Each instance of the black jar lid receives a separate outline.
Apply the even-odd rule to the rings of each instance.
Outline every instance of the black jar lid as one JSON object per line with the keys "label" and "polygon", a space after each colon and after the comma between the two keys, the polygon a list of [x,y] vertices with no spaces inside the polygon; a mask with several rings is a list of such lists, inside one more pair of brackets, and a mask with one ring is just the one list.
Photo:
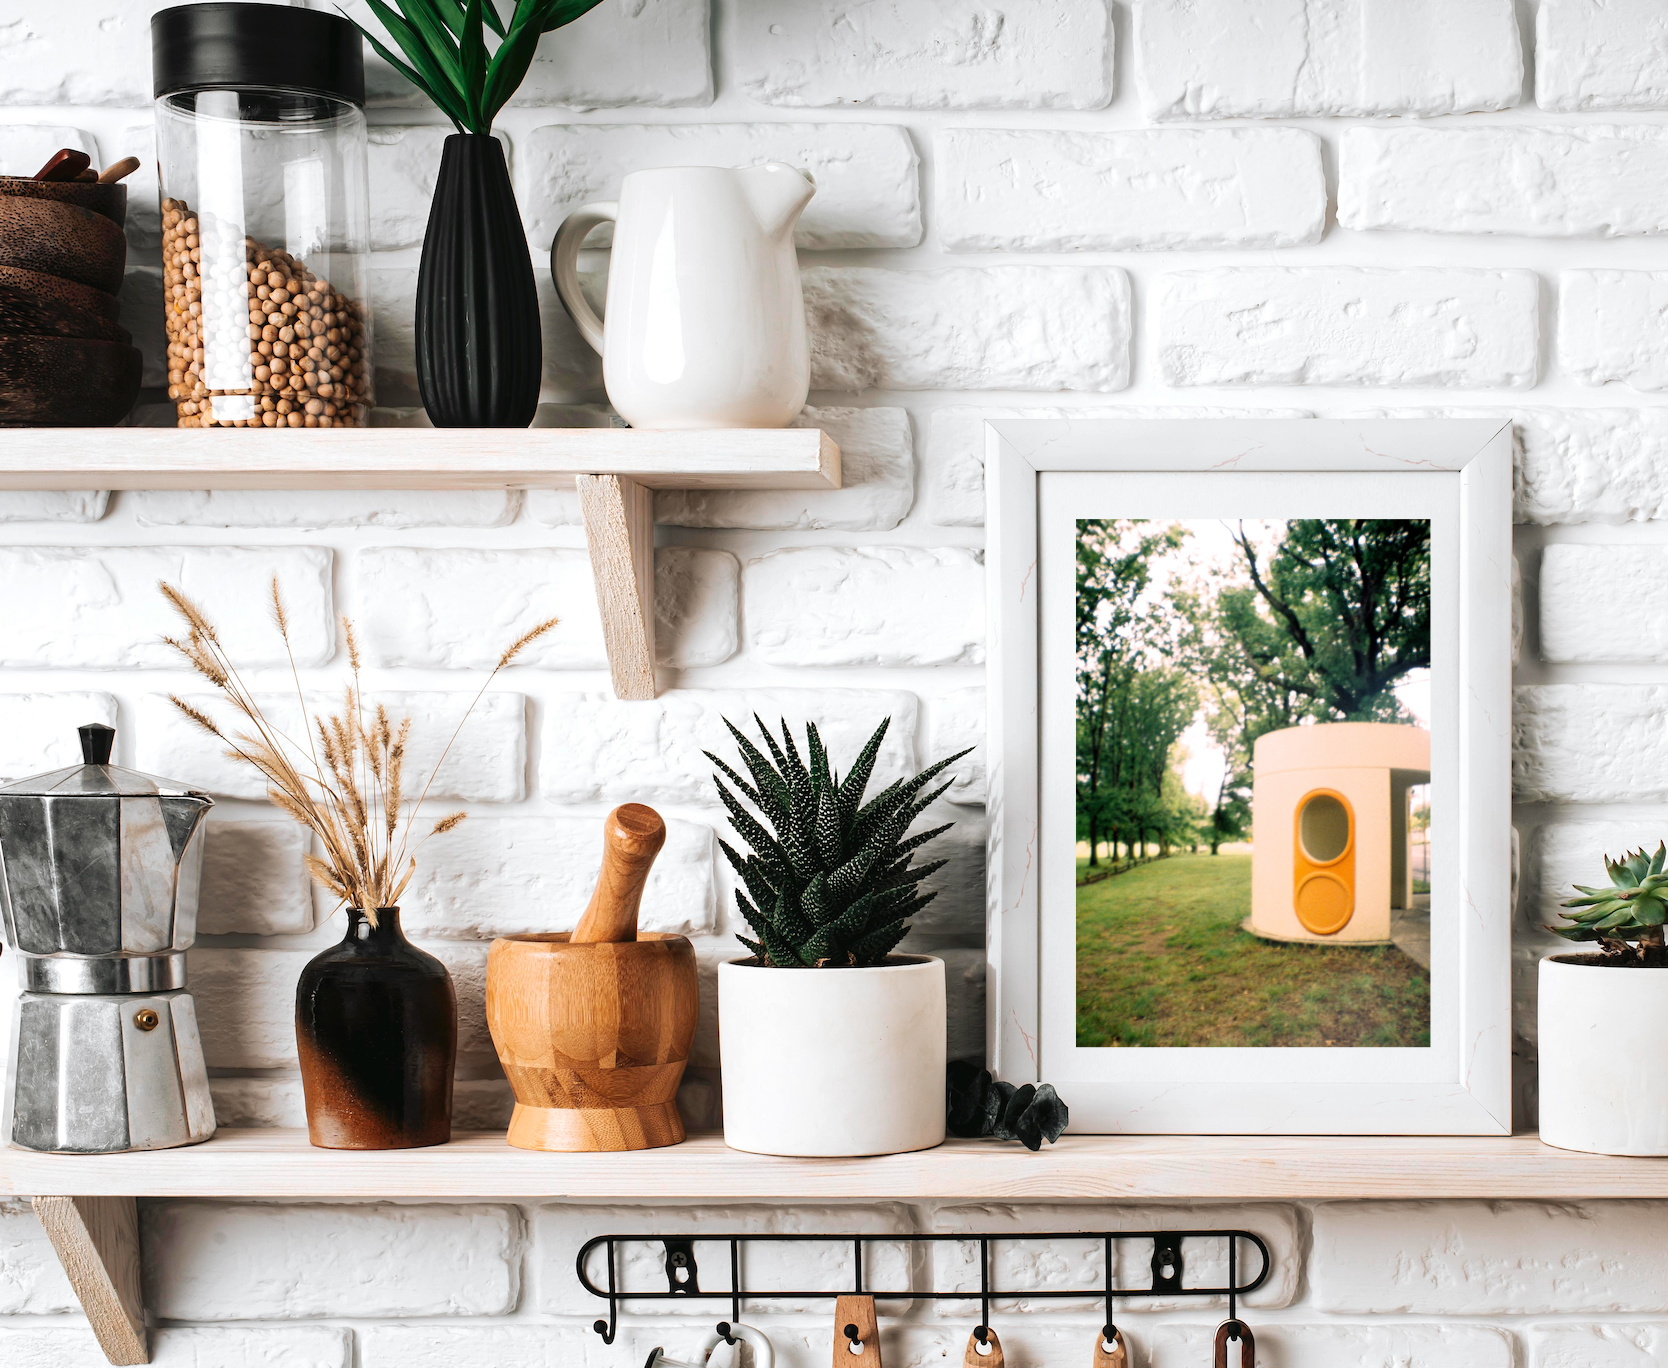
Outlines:
{"label": "black jar lid", "polygon": [[363,53],[360,34],[351,22],[338,15],[286,5],[217,1],[161,9],[151,20],[154,97],[211,89],[293,91],[330,97],[363,107],[365,100]]}

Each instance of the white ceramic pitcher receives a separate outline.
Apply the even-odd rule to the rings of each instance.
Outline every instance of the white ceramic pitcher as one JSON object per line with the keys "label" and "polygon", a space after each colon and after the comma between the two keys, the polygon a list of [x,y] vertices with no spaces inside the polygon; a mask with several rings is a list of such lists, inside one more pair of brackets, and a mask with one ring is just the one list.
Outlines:
{"label": "white ceramic pitcher", "polygon": [[[551,271],[561,300],[587,342],[603,356],[607,397],[633,427],[653,429],[780,428],[794,420],[804,405],[809,386],[809,350],[793,230],[816,189],[811,177],[789,165],[773,162],[746,168],[687,167],[635,171],[624,178],[619,201],[589,203],[568,214],[551,247]],[[616,223],[606,301],[607,328],[580,293],[577,255],[587,232],[610,219]]]}

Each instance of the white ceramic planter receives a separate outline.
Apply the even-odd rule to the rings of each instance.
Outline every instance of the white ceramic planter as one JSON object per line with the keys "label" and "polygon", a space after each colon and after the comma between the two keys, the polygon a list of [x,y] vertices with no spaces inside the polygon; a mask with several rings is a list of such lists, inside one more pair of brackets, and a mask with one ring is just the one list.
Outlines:
{"label": "white ceramic planter", "polygon": [[734,1149],[775,1155],[840,1157],[904,1152],[933,1147],[945,1138],[946,1002],[943,962],[928,956],[899,956],[907,962],[864,968],[791,970],[733,962],[718,967],[725,1140]]}
{"label": "white ceramic planter", "polygon": [[1668,1069],[1663,1066],[1660,1043],[1668,1036],[1668,969],[1608,966],[1567,962],[1573,957],[1549,956],[1539,963],[1539,1132],[1544,1143],[1568,1149],[1617,1155],[1668,1156]]}

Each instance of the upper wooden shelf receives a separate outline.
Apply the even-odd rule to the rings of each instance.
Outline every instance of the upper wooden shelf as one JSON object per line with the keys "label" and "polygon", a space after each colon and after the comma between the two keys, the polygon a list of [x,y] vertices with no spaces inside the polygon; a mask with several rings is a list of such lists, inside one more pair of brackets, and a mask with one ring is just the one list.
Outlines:
{"label": "upper wooden shelf", "polygon": [[570,484],[576,474],[608,475],[631,479],[648,488],[689,489],[757,488],[838,489],[841,482],[839,446],[817,429],[732,430],[672,432],[606,428],[483,429],[449,430],[399,428],[266,430],[145,428],[14,428],[0,438],[0,490],[143,489],[413,489],[535,487]]}
{"label": "upper wooden shelf", "polygon": [[1668,1197],[1668,1159],[1633,1159],[1579,1154],[1546,1147],[1535,1137],[1069,1137],[1034,1154],[1009,1143],[952,1140],[932,1151],[864,1159],[779,1159],[731,1151],[717,1135],[699,1135],[676,1147],[621,1154],[551,1154],[512,1149],[501,1132],[462,1133],[446,1147],[370,1153],[314,1149],[301,1130],[224,1130],[203,1146],[111,1156],[55,1156],[0,1149],[0,1194],[285,1198],[326,1197],[582,1198],[646,1202],[681,1200],[965,1199],[1064,1200],[1451,1198],[1578,1199]]}

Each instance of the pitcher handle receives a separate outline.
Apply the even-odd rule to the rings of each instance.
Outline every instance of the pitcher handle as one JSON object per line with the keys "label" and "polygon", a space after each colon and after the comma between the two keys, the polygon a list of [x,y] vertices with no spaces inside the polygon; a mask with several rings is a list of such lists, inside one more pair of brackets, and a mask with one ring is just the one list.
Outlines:
{"label": "pitcher handle", "polygon": [[603,351],[604,325],[583,295],[578,279],[577,260],[582,243],[591,230],[603,223],[615,221],[618,215],[618,202],[591,202],[569,212],[553,240],[550,256],[550,270],[559,298],[585,340],[600,355]]}
{"label": "pitcher handle", "polygon": [[747,1342],[753,1350],[753,1368],[774,1368],[774,1350],[771,1342],[763,1332],[754,1327],[736,1322],[730,1326],[732,1335]]}

